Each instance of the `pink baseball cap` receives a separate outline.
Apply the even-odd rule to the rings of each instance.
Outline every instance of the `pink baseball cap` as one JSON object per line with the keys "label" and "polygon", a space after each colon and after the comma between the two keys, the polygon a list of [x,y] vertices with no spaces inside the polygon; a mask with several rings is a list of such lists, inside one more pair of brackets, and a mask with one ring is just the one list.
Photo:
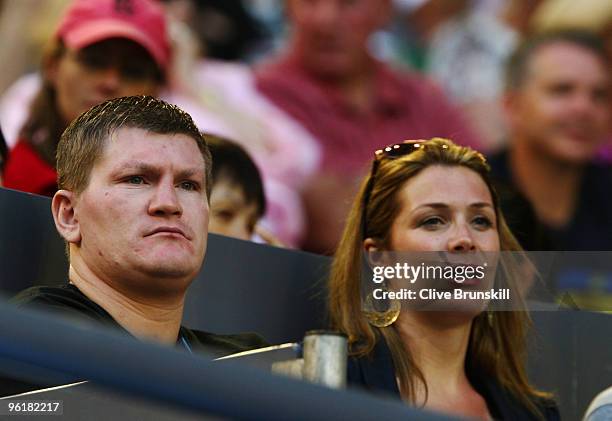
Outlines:
{"label": "pink baseball cap", "polygon": [[93,43],[114,37],[130,39],[145,48],[155,60],[162,70],[166,70],[170,60],[170,47],[167,36],[165,16],[162,7],[151,0],[75,0],[70,6],[61,21],[56,34],[68,47],[78,50]]}

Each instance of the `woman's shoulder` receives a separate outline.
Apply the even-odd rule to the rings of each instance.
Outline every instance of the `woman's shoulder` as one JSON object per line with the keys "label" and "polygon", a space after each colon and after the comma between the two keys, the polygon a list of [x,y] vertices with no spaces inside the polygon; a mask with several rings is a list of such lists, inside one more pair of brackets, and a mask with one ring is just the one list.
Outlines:
{"label": "woman's shoulder", "polygon": [[479,393],[484,397],[490,410],[492,411],[495,419],[508,420],[512,420],[516,419],[537,421],[542,419],[546,421],[558,421],[561,419],[559,410],[557,404],[553,399],[540,397],[532,397],[531,401],[542,418],[538,417],[529,406],[515,396],[508,390],[502,386],[495,380],[489,377],[479,379],[471,372],[470,380]]}

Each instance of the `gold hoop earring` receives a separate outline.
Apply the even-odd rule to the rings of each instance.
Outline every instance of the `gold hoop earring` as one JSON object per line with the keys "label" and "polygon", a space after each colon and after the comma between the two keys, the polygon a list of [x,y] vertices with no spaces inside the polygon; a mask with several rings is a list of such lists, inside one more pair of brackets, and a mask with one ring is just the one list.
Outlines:
{"label": "gold hoop earring", "polygon": [[[401,304],[399,300],[393,299],[386,299],[382,300],[373,298],[373,293],[368,294],[363,305],[362,311],[369,324],[376,327],[381,328],[390,326],[398,319],[401,308]],[[385,287],[382,291],[386,291]]]}

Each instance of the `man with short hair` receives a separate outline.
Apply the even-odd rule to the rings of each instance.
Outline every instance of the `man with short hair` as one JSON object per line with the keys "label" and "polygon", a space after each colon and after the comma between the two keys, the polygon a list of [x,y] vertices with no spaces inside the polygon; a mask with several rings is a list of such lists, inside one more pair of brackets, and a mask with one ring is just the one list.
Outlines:
{"label": "man with short hair", "polygon": [[[555,31],[528,39],[515,53],[508,64],[507,79],[506,108],[510,125],[508,149],[490,159],[494,177],[503,184],[511,186],[530,201],[550,243],[549,248],[560,250],[612,250],[612,173],[609,167],[594,162],[596,153],[610,131],[610,85],[609,62],[600,40],[589,33],[578,31]],[[511,229],[514,213],[512,208],[506,208]]]}
{"label": "man with short hair", "polygon": [[309,181],[304,197],[308,220],[308,237],[305,247],[313,252],[334,253],[348,210],[348,205],[356,192],[358,182],[366,172],[375,150],[406,139],[429,138],[439,136],[448,137],[464,145],[481,146],[481,142],[456,108],[450,105],[440,90],[428,80],[415,74],[398,72],[373,57],[368,46],[373,34],[388,21],[391,11],[391,0],[289,0],[286,6],[292,25],[292,33],[287,52],[276,61],[260,68],[257,74],[257,86],[259,90],[298,121],[315,136],[322,148],[322,164],[318,174]]}
{"label": "man with short hair", "polygon": [[252,334],[232,335],[215,335],[186,328],[181,325],[185,295],[188,287],[200,270],[207,245],[211,175],[211,159],[207,144],[189,115],[172,105],[147,96],[114,99],[95,106],[75,120],[64,132],[58,145],[57,160],[59,190],[52,199],[52,211],[57,230],[67,243],[70,263],[68,284],[57,287],[33,287],[19,294],[14,301],[21,305],[42,307],[124,330],[136,337],[181,346],[190,351],[203,351],[211,355],[220,356],[267,345],[260,337]]}

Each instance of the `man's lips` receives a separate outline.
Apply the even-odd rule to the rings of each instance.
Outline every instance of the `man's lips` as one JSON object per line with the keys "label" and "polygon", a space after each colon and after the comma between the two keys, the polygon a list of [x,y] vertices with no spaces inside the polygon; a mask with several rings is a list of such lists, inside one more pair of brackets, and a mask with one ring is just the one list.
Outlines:
{"label": "man's lips", "polygon": [[581,142],[596,142],[604,136],[590,124],[584,124],[567,122],[566,124],[561,124],[559,127],[560,132],[565,136],[570,138],[573,140]]}
{"label": "man's lips", "polygon": [[181,235],[187,239],[190,240],[192,239],[187,235],[186,235],[184,231],[177,227],[163,226],[162,227],[158,227],[154,229],[144,236],[146,237],[161,233],[172,233]]}

